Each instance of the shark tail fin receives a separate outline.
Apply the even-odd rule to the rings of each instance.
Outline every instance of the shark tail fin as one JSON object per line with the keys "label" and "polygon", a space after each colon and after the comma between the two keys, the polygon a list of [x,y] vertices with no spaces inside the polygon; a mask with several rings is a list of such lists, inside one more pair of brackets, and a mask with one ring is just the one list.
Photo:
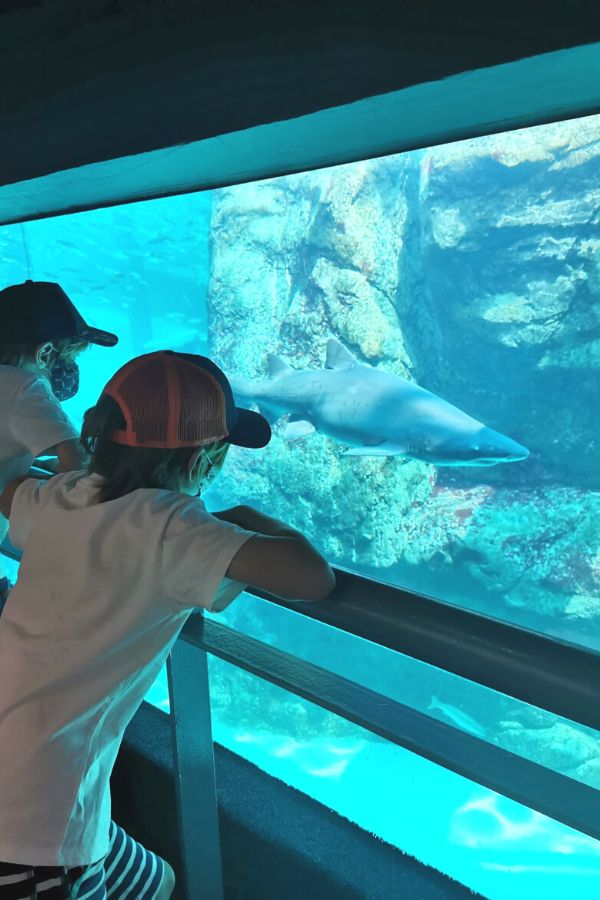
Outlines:
{"label": "shark tail fin", "polygon": [[257,406],[260,412],[272,426],[282,415],[269,406],[268,400],[260,396],[261,392],[261,383],[239,376],[232,375],[228,377],[236,402],[241,400],[245,403]]}
{"label": "shark tail fin", "polygon": [[293,371],[292,367],[278,356],[274,354],[269,354],[267,358],[267,368],[269,376],[274,379],[282,376],[292,371]]}
{"label": "shark tail fin", "polygon": [[359,360],[345,347],[336,339],[332,338],[327,342],[326,355],[326,368],[331,369],[344,369],[360,365]]}

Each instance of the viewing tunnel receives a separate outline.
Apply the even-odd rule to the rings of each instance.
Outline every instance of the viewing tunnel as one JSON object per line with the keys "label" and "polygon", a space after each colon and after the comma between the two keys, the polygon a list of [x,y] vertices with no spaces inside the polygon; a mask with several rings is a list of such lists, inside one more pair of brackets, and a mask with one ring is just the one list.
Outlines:
{"label": "viewing tunnel", "polygon": [[[413,4],[258,4],[61,3],[7,4],[1,13],[5,94],[0,179],[0,288],[28,280],[59,282],[88,320],[120,335],[116,348],[94,347],[81,356],[81,389],[63,408],[78,426],[112,373],[135,355],[166,349],[211,356],[228,373],[237,398],[264,413],[274,430],[271,444],[258,455],[232,448],[223,471],[202,497],[210,511],[246,503],[297,526],[335,567],[338,586],[326,601],[292,603],[251,588],[223,610],[190,615],[161,674],[127,731],[112,778],[113,818],[172,864],[178,881],[173,897],[191,900],[419,900],[475,896],[499,900],[593,900],[600,895],[600,421],[600,27],[592,4],[559,5]],[[6,540],[1,551],[12,582],[18,577],[19,554]]]}

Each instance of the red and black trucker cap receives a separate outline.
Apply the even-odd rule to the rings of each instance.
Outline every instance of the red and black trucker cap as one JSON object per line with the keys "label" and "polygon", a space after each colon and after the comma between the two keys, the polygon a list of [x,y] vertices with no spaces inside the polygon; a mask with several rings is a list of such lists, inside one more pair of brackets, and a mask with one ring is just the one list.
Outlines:
{"label": "red and black trucker cap", "polygon": [[21,284],[12,285],[0,291],[0,340],[4,343],[40,343],[45,341],[77,338],[106,347],[114,346],[119,340],[115,334],[89,326],[79,313],[65,292],[58,283],[27,280]]}
{"label": "red and black trucker cap", "polygon": [[111,397],[117,402],[127,426],[114,432],[109,439],[116,443],[132,447],[173,449],[183,447],[197,447],[219,440],[247,448],[260,448],[267,445],[271,436],[271,429],[266,419],[259,413],[236,407],[229,381],[220,368],[207,357],[165,350],[146,354],[135,358],[124,365],[107,384],[102,393]]}

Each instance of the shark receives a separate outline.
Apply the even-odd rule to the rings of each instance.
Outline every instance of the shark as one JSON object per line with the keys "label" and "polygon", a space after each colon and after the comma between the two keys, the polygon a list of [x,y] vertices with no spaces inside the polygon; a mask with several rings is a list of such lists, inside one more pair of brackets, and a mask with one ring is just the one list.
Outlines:
{"label": "shark", "polygon": [[401,456],[430,463],[437,466],[488,466],[527,459],[530,451],[515,440],[492,429],[435,394],[400,376],[361,362],[340,342],[332,337],[327,343],[325,369],[296,370],[278,356],[271,354],[267,357],[268,378],[257,381],[235,376],[230,378],[233,391],[238,400],[254,403],[272,424],[288,416],[284,433],[288,440],[295,441],[319,432],[346,446],[344,456]]}

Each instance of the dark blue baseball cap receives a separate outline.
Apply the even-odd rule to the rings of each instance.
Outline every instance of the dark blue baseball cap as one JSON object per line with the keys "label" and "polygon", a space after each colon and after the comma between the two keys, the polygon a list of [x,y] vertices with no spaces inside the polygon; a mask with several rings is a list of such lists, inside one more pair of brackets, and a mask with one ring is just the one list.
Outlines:
{"label": "dark blue baseball cap", "polygon": [[77,310],[65,292],[58,283],[28,280],[23,283],[9,286],[0,291],[0,341],[4,344],[14,344],[23,343],[34,344],[49,341],[76,338],[95,344],[108,347],[116,345],[119,338],[114,334],[88,325]]}

